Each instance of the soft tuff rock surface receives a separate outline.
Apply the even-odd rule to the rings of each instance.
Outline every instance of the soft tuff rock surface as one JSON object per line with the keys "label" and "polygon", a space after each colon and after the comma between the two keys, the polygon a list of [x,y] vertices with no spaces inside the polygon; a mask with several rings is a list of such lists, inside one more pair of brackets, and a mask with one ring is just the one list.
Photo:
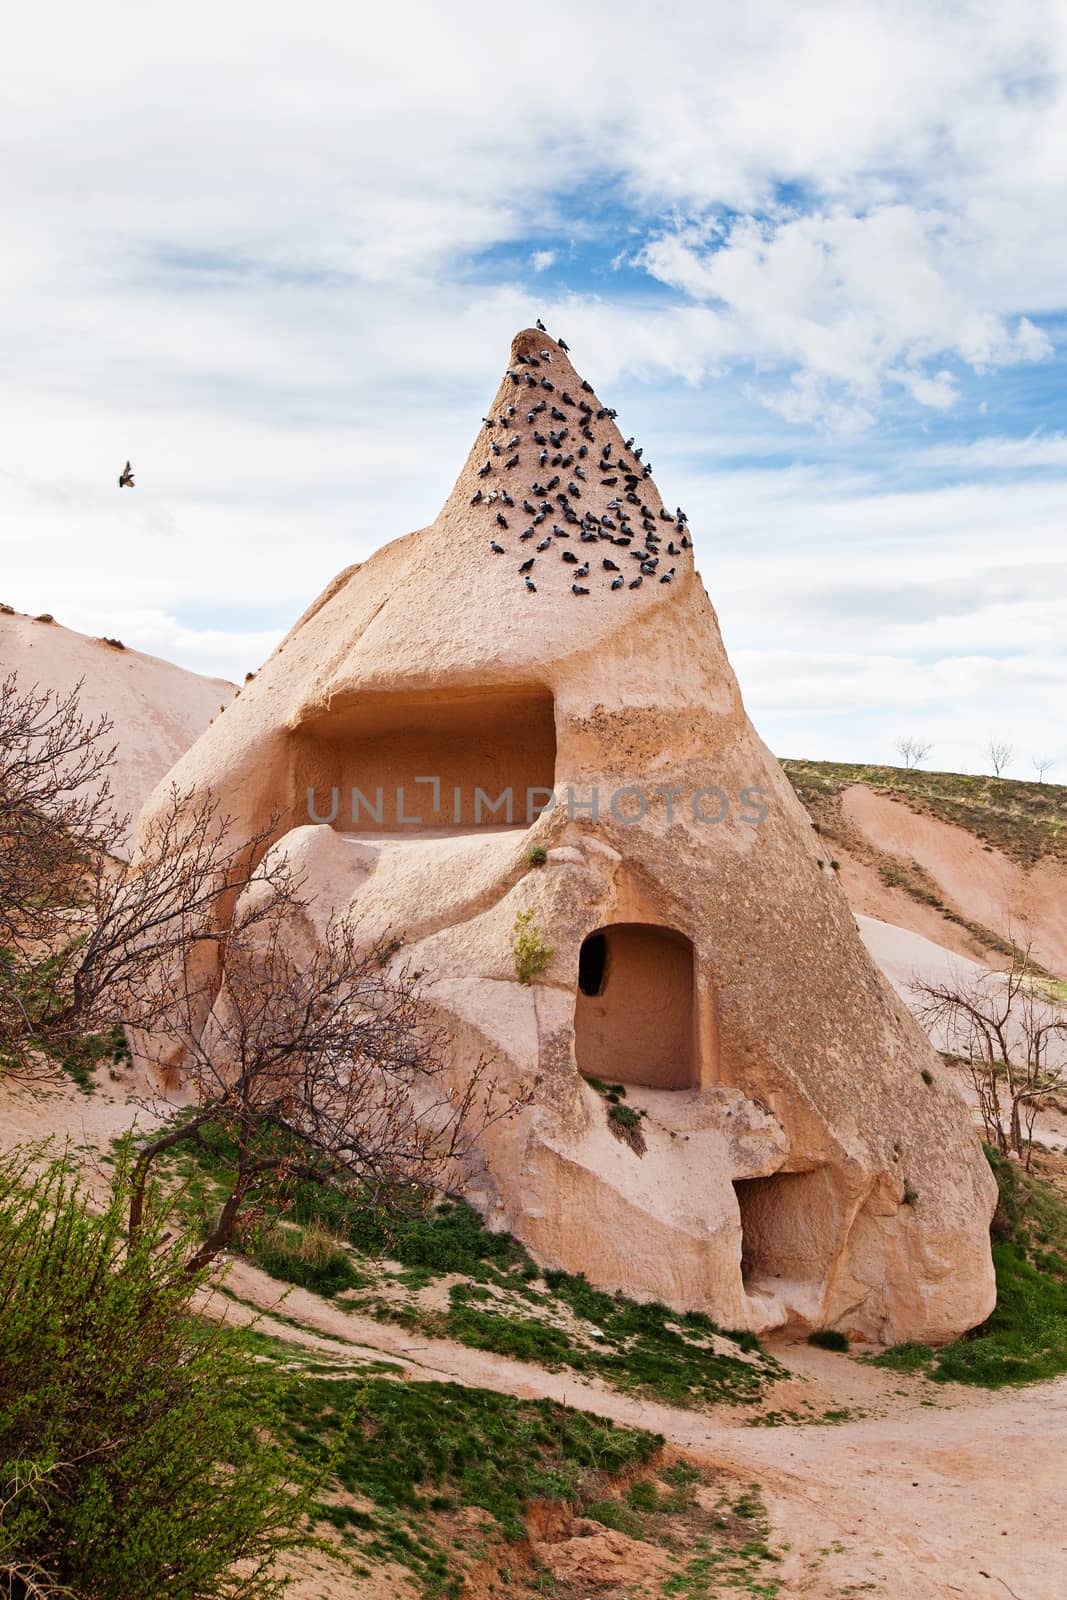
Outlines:
{"label": "soft tuff rock surface", "polygon": [[[350,912],[369,938],[403,937],[401,959],[427,974],[434,1007],[451,1028],[456,1076],[488,1053],[502,1079],[536,1085],[533,1105],[484,1136],[466,1191],[492,1225],[512,1230],[545,1265],[585,1272],[594,1285],[709,1313],[728,1327],[833,1326],[871,1340],[944,1340],[986,1317],[995,1298],[987,1232],[995,1188],[962,1104],[917,1024],[866,955],[841,888],[791,787],[749,723],[682,522],[667,516],[651,475],[555,341],[526,329],[463,470],[437,520],[342,573],[300,620],[244,693],[202,736],[163,784],[218,792],[223,810],[250,832],[281,807],[279,841],[316,893],[312,933],[337,911]],[[518,982],[511,944],[516,915],[529,910],[554,954],[529,986]]]}

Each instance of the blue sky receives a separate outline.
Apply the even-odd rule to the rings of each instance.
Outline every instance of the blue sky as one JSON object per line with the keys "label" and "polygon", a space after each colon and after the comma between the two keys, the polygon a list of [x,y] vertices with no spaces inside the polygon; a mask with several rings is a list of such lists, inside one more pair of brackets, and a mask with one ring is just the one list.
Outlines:
{"label": "blue sky", "polygon": [[[208,671],[240,679],[339,568],[436,515],[498,382],[512,333],[541,314],[651,458],[664,496],[689,510],[701,568],[756,727],[778,753],[886,761],[903,733],[931,741],[931,765],[983,771],[991,734],[1015,744],[1017,776],[1048,755],[1066,782],[1067,613],[1067,14],[1060,4],[819,3],[672,4],[656,17],[637,4],[544,5],[528,16],[474,3],[457,11],[401,0],[385,8],[188,5],[163,19],[106,0],[90,14],[45,3],[8,24],[9,94],[0,108],[4,245],[0,273],[0,600]],[[128,455],[138,472],[135,494],[118,494],[114,477]]]}

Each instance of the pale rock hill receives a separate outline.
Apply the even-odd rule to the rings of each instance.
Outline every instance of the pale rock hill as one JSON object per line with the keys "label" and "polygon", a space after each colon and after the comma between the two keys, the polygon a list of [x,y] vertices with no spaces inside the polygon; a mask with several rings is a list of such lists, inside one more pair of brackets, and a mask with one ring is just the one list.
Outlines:
{"label": "pale rock hill", "polygon": [[81,634],[55,623],[4,610],[0,614],[0,678],[16,672],[20,686],[66,693],[81,683],[79,699],[83,715],[91,721],[106,713],[113,725],[112,740],[118,747],[110,776],[116,811],[131,817],[127,842],[131,842],[137,817],[147,796],[232,697],[236,687],[225,680],[203,677],[158,658]]}
{"label": "pale rock hill", "polygon": [[[298,622],[238,701],[206,731],[169,776],[183,788],[213,793],[245,833],[280,815],[274,849],[292,862],[315,897],[299,937],[317,939],[332,913],[351,916],[369,940],[406,939],[395,958],[426,974],[434,1007],[453,1037],[451,1069],[461,1082],[484,1054],[502,1083],[534,1085],[534,1103],[513,1121],[492,1127],[460,1181],[490,1223],[515,1233],[544,1264],[586,1274],[595,1285],[706,1312],[728,1327],[834,1327],[875,1341],[943,1340],[984,1319],[995,1300],[988,1230],[996,1189],[961,1098],[921,1030],[866,953],[841,883],[788,780],[749,722],[687,539],[637,454],[558,344],[538,330],[517,335],[503,381],[439,518],[342,573]],[[529,985],[519,982],[511,944],[517,915],[530,913],[554,950],[546,970]],[[479,813],[478,789],[495,802],[510,789],[514,812]],[[626,1119],[597,1084],[624,1084]],[[145,827],[165,797],[162,787],[144,811]],[[537,801],[550,790],[559,803],[537,816]]]}

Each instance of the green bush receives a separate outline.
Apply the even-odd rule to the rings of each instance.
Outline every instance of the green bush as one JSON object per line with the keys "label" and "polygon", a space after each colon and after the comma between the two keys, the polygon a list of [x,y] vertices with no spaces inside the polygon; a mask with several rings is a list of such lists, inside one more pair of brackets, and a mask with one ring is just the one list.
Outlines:
{"label": "green bush", "polygon": [[548,858],[545,846],[538,844],[532,844],[527,851],[526,859],[529,866],[534,867],[540,867],[546,864]]}
{"label": "green bush", "polygon": [[808,1343],[813,1346],[837,1352],[847,1352],[850,1346],[848,1337],[838,1330],[826,1328],[813,1331],[808,1337]]}
{"label": "green bush", "polygon": [[534,908],[529,908],[526,912],[518,913],[514,924],[513,951],[516,974],[520,982],[528,985],[532,979],[546,969],[554,952],[553,948],[546,942],[540,929],[534,921],[536,913]]}
{"label": "green bush", "polygon": [[256,1361],[234,1341],[189,1315],[191,1300],[201,1281],[181,1271],[187,1238],[168,1241],[165,1214],[155,1201],[136,1244],[127,1248],[124,1232],[129,1165],[124,1152],[104,1211],[95,1214],[66,1164],[56,1160],[32,1176],[19,1152],[0,1165],[0,1523],[0,1593],[61,1593],[70,1600],[264,1600],[283,1592],[271,1573],[276,1555],[307,1542],[304,1512],[313,1485],[287,1448],[268,1442],[279,1413],[276,1396]]}

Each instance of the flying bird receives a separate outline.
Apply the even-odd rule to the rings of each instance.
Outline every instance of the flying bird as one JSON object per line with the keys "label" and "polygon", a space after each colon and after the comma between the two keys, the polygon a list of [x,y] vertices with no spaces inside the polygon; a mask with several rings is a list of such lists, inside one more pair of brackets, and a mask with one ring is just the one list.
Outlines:
{"label": "flying bird", "polygon": [[133,472],[130,461],[128,459],[124,468],[118,479],[118,486],[122,488],[135,486]]}

